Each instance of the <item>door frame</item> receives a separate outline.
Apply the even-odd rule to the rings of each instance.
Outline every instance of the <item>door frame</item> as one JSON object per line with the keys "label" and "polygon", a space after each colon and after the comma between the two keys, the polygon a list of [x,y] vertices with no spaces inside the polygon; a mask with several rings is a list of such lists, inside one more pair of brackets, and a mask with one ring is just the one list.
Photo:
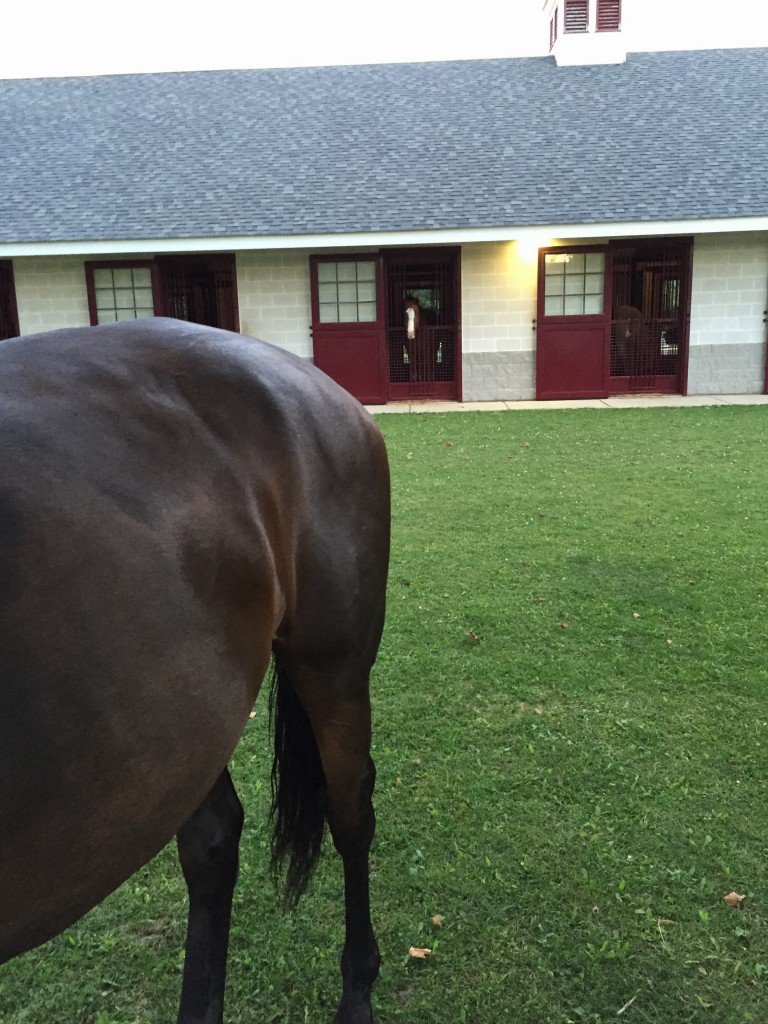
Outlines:
{"label": "door frame", "polygon": [[455,368],[452,395],[423,399],[427,401],[462,401],[463,386],[462,361],[461,246],[438,246],[393,247],[380,250],[383,261],[384,321],[384,334],[383,338],[388,394],[389,401],[411,401],[408,385],[403,386],[402,382],[392,382],[390,378],[389,351],[387,333],[387,312],[389,304],[389,269],[391,265],[402,262],[417,265],[421,263],[426,264],[444,259],[452,262],[452,281],[454,294],[456,329],[454,359]]}

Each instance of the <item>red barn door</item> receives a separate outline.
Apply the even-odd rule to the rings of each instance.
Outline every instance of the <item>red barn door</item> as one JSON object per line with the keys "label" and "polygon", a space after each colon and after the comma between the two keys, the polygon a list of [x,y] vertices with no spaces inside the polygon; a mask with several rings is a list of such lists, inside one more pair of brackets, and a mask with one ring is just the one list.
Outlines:
{"label": "red barn door", "polygon": [[0,339],[15,337],[19,335],[19,327],[12,261],[0,261]]}
{"label": "red barn door", "polygon": [[313,349],[315,364],[361,402],[371,404],[387,403],[388,386],[381,259],[378,255],[350,255],[316,256],[310,257]]}
{"label": "red barn door", "polygon": [[611,315],[609,254],[605,248],[572,247],[541,251],[539,265],[537,331],[537,399],[606,398],[609,392]]}

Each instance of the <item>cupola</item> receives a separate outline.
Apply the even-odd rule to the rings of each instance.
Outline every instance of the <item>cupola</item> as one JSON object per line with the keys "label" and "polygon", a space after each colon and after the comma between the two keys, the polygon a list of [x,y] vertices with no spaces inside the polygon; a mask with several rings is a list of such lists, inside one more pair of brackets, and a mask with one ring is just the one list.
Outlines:
{"label": "cupola", "polygon": [[559,66],[621,63],[625,61],[627,52],[626,36],[622,34],[622,0],[545,0],[543,9],[549,25],[549,52],[554,55]]}

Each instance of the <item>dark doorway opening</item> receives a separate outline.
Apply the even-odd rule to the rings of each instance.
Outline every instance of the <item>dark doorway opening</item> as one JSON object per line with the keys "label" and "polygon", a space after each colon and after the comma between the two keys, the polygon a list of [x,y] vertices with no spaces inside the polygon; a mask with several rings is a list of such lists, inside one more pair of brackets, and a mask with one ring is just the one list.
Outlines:
{"label": "dark doorway opening", "polygon": [[[460,384],[460,293],[458,249],[427,250],[385,253],[386,304],[386,336],[389,373],[389,399],[428,398],[458,399]],[[406,309],[415,303],[419,314],[408,332]]]}
{"label": "dark doorway opening", "polygon": [[157,258],[162,315],[232,331],[239,331],[235,259],[234,255],[174,256]]}
{"label": "dark doorway opening", "polygon": [[15,337],[19,335],[19,327],[12,261],[0,261],[0,339]]}

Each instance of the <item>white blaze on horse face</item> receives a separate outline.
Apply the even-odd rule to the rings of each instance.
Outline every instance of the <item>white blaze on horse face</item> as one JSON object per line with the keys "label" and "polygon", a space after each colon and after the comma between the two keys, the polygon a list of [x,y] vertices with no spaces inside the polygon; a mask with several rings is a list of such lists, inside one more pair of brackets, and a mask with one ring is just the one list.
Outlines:
{"label": "white blaze on horse face", "polygon": [[415,337],[416,323],[416,309],[412,306],[408,306],[406,309],[406,322],[407,336],[409,340],[413,340]]}

